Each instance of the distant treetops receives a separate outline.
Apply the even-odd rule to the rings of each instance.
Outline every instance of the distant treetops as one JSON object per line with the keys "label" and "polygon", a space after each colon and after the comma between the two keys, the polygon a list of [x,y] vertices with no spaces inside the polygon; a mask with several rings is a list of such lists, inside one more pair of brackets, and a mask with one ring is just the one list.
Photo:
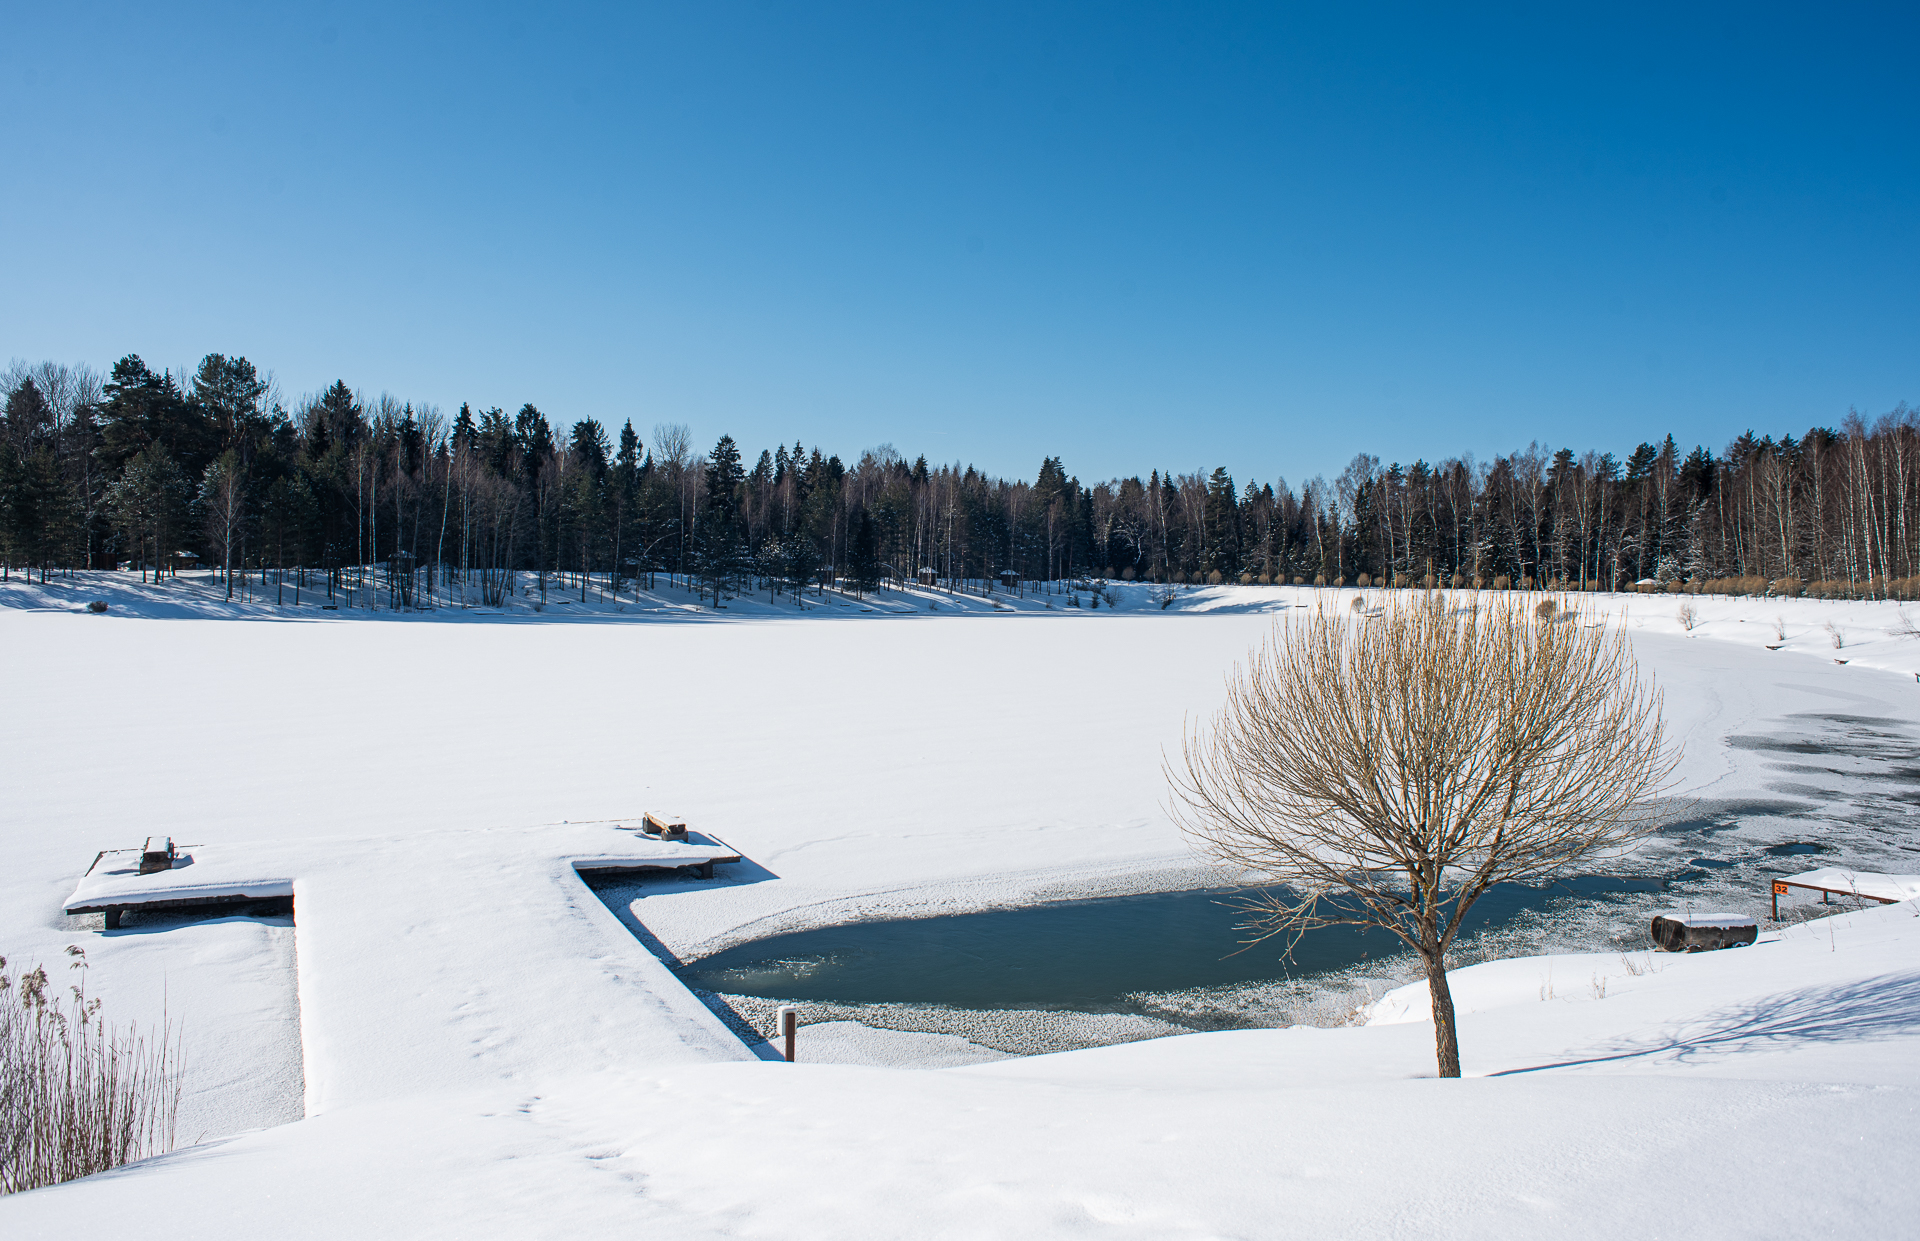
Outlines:
{"label": "distant treetops", "polygon": [[616,433],[591,416],[559,427],[534,405],[457,412],[356,392],[341,381],[288,407],[249,360],[210,353],[188,377],[155,371],[130,354],[104,378],[85,367],[16,364],[5,374],[0,439],[0,571],[134,564],[163,570],[185,552],[210,565],[329,570],[378,563],[502,573],[513,570],[637,576],[666,571],[693,576],[718,598],[756,582],[779,591],[839,577],[864,585],[930,568],[941,578],[1110,576],[1148,580],[1601,587],[1742,582],[1895,593],[1920,574],[1920,426],[1905,405],[1869,425],[1857,415],[1797,439],[1738,435],[1718,458],[1701,446],[1683,454],[1669,435],[1626,456],[1532,446],[1481,465],[1466,457],[1402,466],[1362,453],[1332,482],[1237,484],[1225,468],[1084,483],[1048,456],[1031,482],[872,449],[850,464],[797,441],[761,451],[750,468],[730,435],[699,457],[684,426],[656,426],[647,445],[627,419]]}

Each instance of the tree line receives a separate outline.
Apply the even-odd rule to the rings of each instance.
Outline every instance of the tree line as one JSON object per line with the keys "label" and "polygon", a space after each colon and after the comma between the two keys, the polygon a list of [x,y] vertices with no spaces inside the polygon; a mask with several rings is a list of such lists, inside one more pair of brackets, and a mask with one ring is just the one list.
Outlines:
{"label": "tree line", "polygon": [[1858,414],[1800,437],[1739,435],[1720,453],[1649,440],[1626,455],[1531,447],[1481,463],[1468,456],[1401,466],[1362,452],[1332,481],[1237,483],[1225,468],[1084,483],[1049,456],[1029,482],[874,447],[850,462],[798,441],[761,451],[750,467],[729,435],[700,456],[683,425],[656,426],[645,443],[628,420],[616,431],[591,416],[561,426],[532,404],[456,412],[356,391],[341,381],[290,404],[248,359],[211,353],[189,374],[154,369],[130,354],[103,376],[85,366],[15,363],[0,379],[0,574],[123,567],[146,576],[206,564],[235,589],[320,590],[351,603],[405,607],[446,599],[497,605],[515,589],[628,589],[671,573],[717,601],[757,587],[776,597],[839,582],[858,590],[929,576],[944,584],[1097,577],[1163,582],[1440,583],[1584,589],[1771,589],[1907,596],[1920,586],[1920,419],[1905,404],[1870,424]]}

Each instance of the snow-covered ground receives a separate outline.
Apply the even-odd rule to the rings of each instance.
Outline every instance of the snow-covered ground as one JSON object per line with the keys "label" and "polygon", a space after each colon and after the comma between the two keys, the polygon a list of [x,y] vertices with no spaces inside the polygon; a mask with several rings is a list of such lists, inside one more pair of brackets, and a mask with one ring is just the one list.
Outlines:
{"label": "snow-covered ground", "polygon": [[[500,615],[355,613],[226,604],[198,580],[148,587],[106,574],[0,589],[7,867],[0,874],[0,952],[18,964],[86,944],[93,992],[120,1018],[170,1015],[185,1028],[190,1068],[182,1137],[204,1144],[110,1176],[0,1201],[7,1236],[118,1226],[171,1235],[242,1225],[310,1236],[546,1236],[631,1224],[667,1236],[1805,1235],[1844,1226],[1899,1232],[1920,1208],[1907,1166],[1920,1132],[1920,928],[1912,902],[1771,931],[1756,948],[1684,958],[1625,953],[1496,962],[1457,972],[1467,1082],[1437,1082],[1417,996],[1387,996],[1364,1028],[1233,1031],[990,1063],[954,1036],[823,1028],[813,1051],[848,1063],[767,1064],[690,997],[622,921],[681,957],[809,924],[1198,883],[1194,861],[1163,810],[1162,753],[1220,700],[1222,675],[1293,605],[1348,606],[1352,592],[1227,587],[1183,590],[1170,608],[1147,586],[1113,587],[1117,607],[912,591],[823,600],[805,616],[761,596],[716,613],[677,589]],[[1658,868],[1814,840],[1832,852],[1800,863],[1912,872],[1920,834],[1907,825],[1920,746],[1920,645],[1893,604],[1701,598],[1689,632],[1672,597],[1595,595],[1578,604],[1627,627],[1665,691],[1692,809],[1636,863]],[[135,921],[112,935],[59,909],[95,852],[156,833],[200,851],[254,851],[295,880],[297,929],[280,920]],[[571,871],[649,807],[677,810],[748,858],[721,879],[665,884],[611,913]],[[1763,887],[1714,893],[1762,912]]]}

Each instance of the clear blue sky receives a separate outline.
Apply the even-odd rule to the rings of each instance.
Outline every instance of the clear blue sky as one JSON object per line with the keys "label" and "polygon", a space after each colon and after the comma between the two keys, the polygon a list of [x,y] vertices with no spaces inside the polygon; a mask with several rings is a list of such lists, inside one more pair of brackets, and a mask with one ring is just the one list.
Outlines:
{"label": "clear blue sky", "polygon": [[444,407],[537,404],[556,422],[687,422],[701,447],[728,431],[750,452],[797,437],[849,456],[875,443],[1025,477],[1056,453],[1080,477],[1225,465],[1240,479],[1330,475],[1361,449],[1391,460],[1506,451],[1532,440],[1618,452],[1666,433],[1718,449],[1742,429],[1792,432],[1920,399],[1920,23],[1914,8],[1529,6],[1473,12],[1324,5],[843,5],[707,0],[677,5],[11,5],[0,41],[0,357],[189,365],[209,350],[248,355],[294,396],[334,380]]}

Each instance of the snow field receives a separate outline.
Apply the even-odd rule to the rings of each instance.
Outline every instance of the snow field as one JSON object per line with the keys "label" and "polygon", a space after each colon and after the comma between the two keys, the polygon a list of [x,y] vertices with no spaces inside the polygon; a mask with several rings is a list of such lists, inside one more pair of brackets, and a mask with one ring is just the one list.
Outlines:
{"label": "snow field", "polygon": [[832,1237],[1704,1236],[1808,1236],[1866,1227],[1897,1234],[1917,1204],[1906,1166],[1920,1132],[1920,1095],[1913,1082],[1915,910],[1905,905],[1841,918],[1828,958],[1843,961],[1841,989],[1869,981],[1869,1022],[1834,1021],[1832,962],[1788,939],[1692,960],[1691,984],[1765,959],[1766,989],[1714,986],[1736,1001],[1696,996],[1677,1015],[1652,991],[1582,1004],[1527,1001],[1462,1017],[1468,1080],[1431,1081],[1431,1032],[1418,1022],[1348,1030],[1231,1031],[917,1074],[840,1065],[707,1064],[550,1074],[536,1085],[378,1102],[180,1153],[142,1168],[23,1197],[0,1207],[16,1227],[273,1218],[289,1236],[563,1236],[619,1223],[671,1237]]}
{"label": "snow field", "polygon": [[[570,863],[650,805],[676,808],[747,855],[731,879],[661,886],[626,913],[682,957],[781,930],[863,915],[950,912],[1073,892],[1191,882],[1193,861],[1162,808],[1161,753],[1219,700],[1222,674],[1269,630],[1278,589],[1216,588],[1168,610],[895,617],[540,619],[149,619],[0,608],[0,752],[8,757],[0,948],[13,961],[52,961],[69,941],[88,947],[94,991],[118,1018],[176,1016],[190,1040],[189,1139],[285,1120],[287,1046],[301,1047],[308,1120],[209,1144],[109,1176],[0,1202],[0,1229],[16,1235],[133,1225],[163,1235],[266,1221],[293,1236],[545,1236],[632,1223],[668,1236],[944,1236],[1617,1235],[1626,1220],[1701,1236],[1793,1235],[1844,1225],[1894,1231],[1920,1204],[1903,1168],[1918,1133],[1912,903],[1792,927],[1772,943],[1609,974],[1604,998],[1583,998],[1600,963],[1552,963],[1553,999],[1539,999],[1541,963],[1498,962],[1457,973],[1469,1074],[1569,1066],[1465,1083],[1432,1083],[1431,1031],[1423,1023],[1200,1035],[939,1071],[757,1063],[572,874]],[[1796,729],[1787,717],[1821,713],[1920,724],[1910,663],[1920,658],[1890,605],[1795,602],[1790,625],[1836,617],[1856,661],[1749,640],[1780,604],[1704,598],[1691,634],[1633,599],[1619,613],[1668,693],[1669,725],[1688,747],[1683,790],[1715,804],[1781,797],[1777,754],[1726,744],[1730,735]],[[299,930],[230,919],[101,935],[58,911],[93,852],[155,833],[190,846],[278,850],[295,879]],[[820,1030],[821,1050],[894,1064],[976,1054],[933,1037]],[[1792,1175],[1762,1157],[1728,1170],[1723,1150],[1775,1151],[1793,1135]]]}

